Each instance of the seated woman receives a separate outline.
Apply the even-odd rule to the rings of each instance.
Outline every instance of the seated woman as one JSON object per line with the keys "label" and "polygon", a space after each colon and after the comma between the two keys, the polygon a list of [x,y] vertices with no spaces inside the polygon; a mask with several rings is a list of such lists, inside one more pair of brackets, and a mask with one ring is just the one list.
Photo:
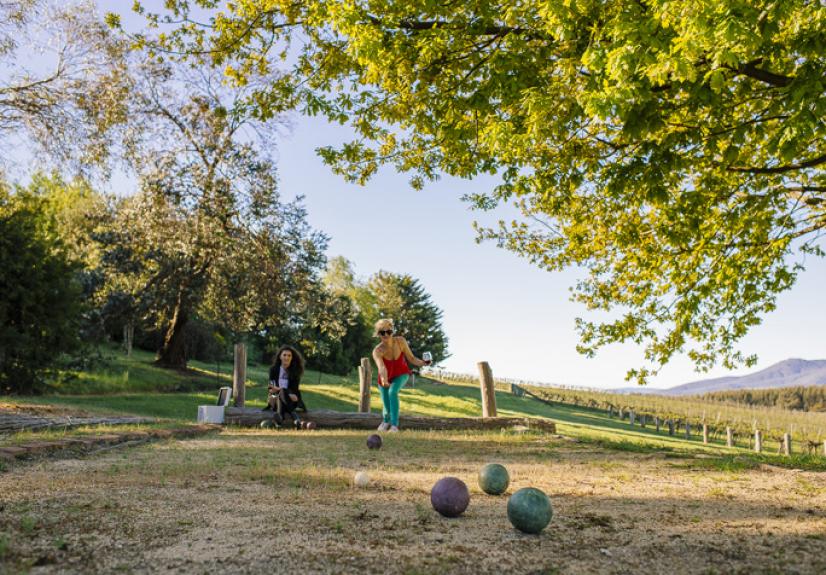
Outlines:
{"label": "seated woman", "polygon": [[299,409],[306,411],[299,389],[300,381],[304,371],[304,360],[296,349],[288,345],[283,345],[276,354],[269,373],[268,398],[268,404],[265,410],[270,409],[274,410],[274,418],[277,424],[284,423],[286,413],[291,417],[293,424],[297,429],[301,427],[301,420],[295,410]]}

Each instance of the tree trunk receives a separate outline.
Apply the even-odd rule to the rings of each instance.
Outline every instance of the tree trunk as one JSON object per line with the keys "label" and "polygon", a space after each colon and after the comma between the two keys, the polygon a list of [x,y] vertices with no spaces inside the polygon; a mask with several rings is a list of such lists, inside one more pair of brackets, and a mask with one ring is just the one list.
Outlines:
{"label": "tree trunk", "polygon": [[187,360],[185,350],[185,328],[189,318],[189,312],[186,308],[183,291],[179,294],[172,320],[166,332],[163,345],[157,354],[156,360],[156,364],[163,367],[181,369],[185,369],[187,365]]}

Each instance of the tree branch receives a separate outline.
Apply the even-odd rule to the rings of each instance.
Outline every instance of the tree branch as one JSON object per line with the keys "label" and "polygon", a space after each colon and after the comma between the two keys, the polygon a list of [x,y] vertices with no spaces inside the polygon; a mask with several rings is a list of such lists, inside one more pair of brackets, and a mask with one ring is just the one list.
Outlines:
{"label": "tree branch", "polygon": [[527,34],[538,37],[537,31],[526,28],[493,25],[479,26],[472,23],[469,26],[464,24],[458,26],[453,22],[442,20],[401,20],[394,26],[389,25],[379,18],[368,14],[367,17],[371,23],[387,28],[397,28],[402,30],[415,31],[426,31],[435,29],[466,28],[480,35],[486,36],[490,35],[497,36],[503,36],[509,34]]}
{"label": "tree branch", "polygon": [[778,74],[770,71],[757,68],[757,65],[761,63],[763,59],[759,59],[754,61],[739,65],[735,68],[726,66],[727,68],[746,76],[776,87],[786,87],[793,81],[793,77]]}
{"label": "tree branch", "polygon": [[816,166],[821,164],[826,163],[826,154],[822,155],[800,163],[783,166],[767,167],[726,167],[727,171],[734,172],[760,174],[773,174],[782,173],[799,170]]}

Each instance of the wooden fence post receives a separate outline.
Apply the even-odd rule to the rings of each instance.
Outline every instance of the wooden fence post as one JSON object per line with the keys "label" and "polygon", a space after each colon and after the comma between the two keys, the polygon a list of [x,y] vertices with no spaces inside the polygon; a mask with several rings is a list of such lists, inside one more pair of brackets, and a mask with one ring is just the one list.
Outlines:
{"label": "wooden fence post", "polygon": [[734,447],[733,435],[733,431],[731,427],[726,427],[726,443],[727,447]]}
{"label": "wooden fence post", "polygon": [[630,410],[629,413],[629,423],[632,427],[634,425],[635,421],[635,414],[633,410]]}
{"label": "wooden fence post", "polygon": [[691,426],[689,421],[685,421],[685,439],[690,439],[691,433]]}
{"label": "wooden fence post", "polygon": [[656,431],[658,433],[660,432],[661,424],[660,418],[657,415],[656,417],[655,415],[654,420]]}
{"label": "wooden fence post", "polygon": [[646,416],[645,414],[641,414],[640,419],[640,426],[643,428],[647,427],[646,426]]}
{"label": "wooden fence post", "polygon": [[754,451],[758,453],[762,452],[762,435],[760,430],[755,430],[754,439]]}
{"label": "wooden fence post", "polygon": [[127,357],[131,357],[132,353],[133,344],[134,338],[134,323],[130,320],[124,325],[123,330],[124,347],[126,352]]}
{"label": "wooden fence post", "polygon": [[359,374],[360,391],[358,412],[362,413],[370,413],[370,398],[372,378],[372,369],[369,358],[361,358],[360,364],[358,368]]}
{"label": "wooden fence post", "polygon": [[783,435],[783,441],[782,446],[784,455],[789,456],[792,452],[792,441],[790,432]]}
{"label": "wooden fence post", "polygon": [[613,407],[609,405],[608,410],[608,417],[609,419],[613,417]]}
{"label": "wooden fence post", "polygon": [[675,435],[674,434],[674,421],[670,419],[666,421],[666,423],[668,427],[668,434],[671,436]]}
{"label": "wooden fence post", "polygon": [[233,389],[234,402],[236,407],[244,407],[245,403],[245,387],[247,360],[246,347],[244,343],[237,343],[234,347]]}
{"label": "wooden fence post", "polygon": [[704,445],[709,443],[709,438],[708,425],[705,423],[703,423],[702,426],[703,441]]}
{"label": "wooden fence post", "polygon": [[495,393],[494,382],[491,369],[487,361],[476,363],[479,371],[482,402],[482,417],[496,417],[497,413]]}

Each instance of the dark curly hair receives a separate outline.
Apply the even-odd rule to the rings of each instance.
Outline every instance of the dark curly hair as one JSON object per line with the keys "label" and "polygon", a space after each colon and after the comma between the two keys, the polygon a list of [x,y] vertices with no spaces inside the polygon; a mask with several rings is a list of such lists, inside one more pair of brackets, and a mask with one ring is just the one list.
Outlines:
{"label": "dark curly hair", "polygon": [[281,355],[283,351],[290,351],[293,358],[287,370],[289,376],[293,378],[300,379],[304,373],[304,361],[303,357],[296,348],[290,345],[282,345],[275,354],[273,361],[273,367],[277,368],[281,366]]}

